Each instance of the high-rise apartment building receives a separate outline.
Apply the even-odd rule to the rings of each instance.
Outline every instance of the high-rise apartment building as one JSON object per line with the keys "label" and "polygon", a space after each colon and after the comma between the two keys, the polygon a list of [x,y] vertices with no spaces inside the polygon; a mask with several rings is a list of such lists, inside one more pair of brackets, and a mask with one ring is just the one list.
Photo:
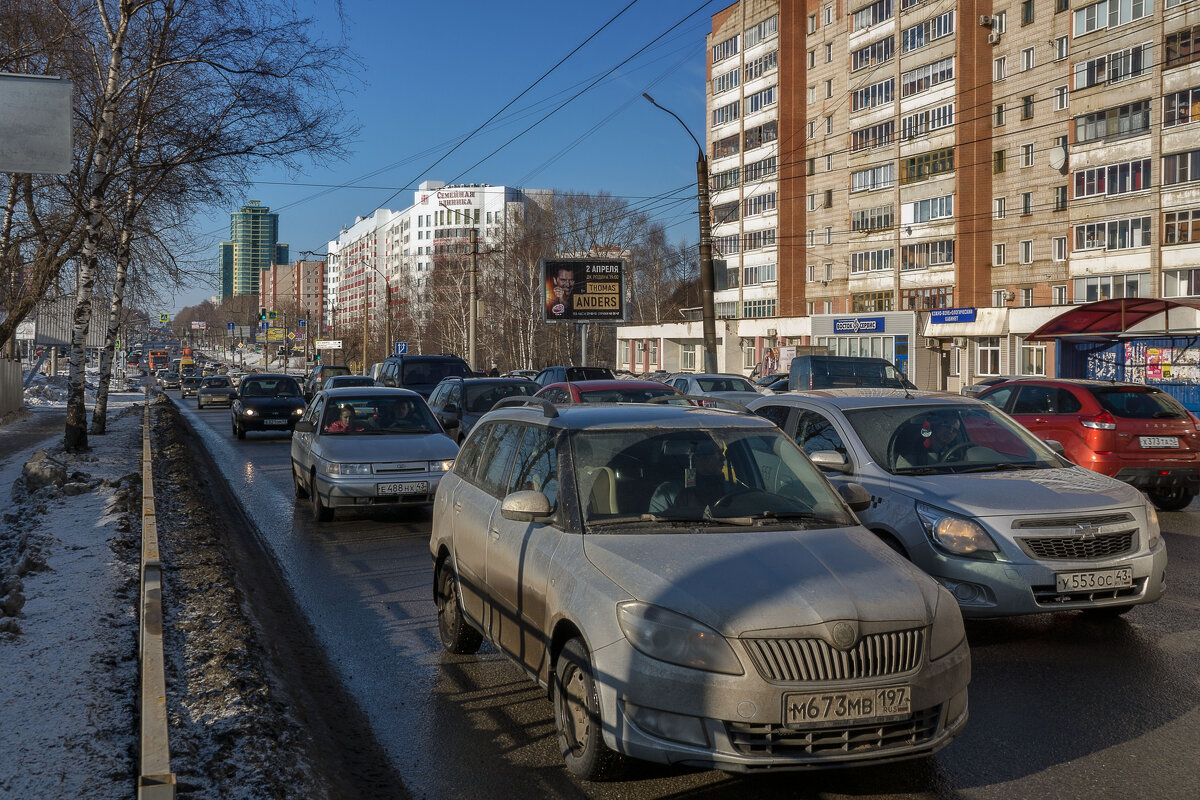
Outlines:
{"label": "high-rise apartment building", "polygon": [[[1073,304],[1114,297],[1200,297],[1200,140],[1190,125],[1200,119],[1200,6],[1196,0],[965,0],[842,0],[794,2],[743,0],[715,14],[709,39],[706,120],[715,254],[728,271],[717,280],[716,309],[724,335],[719,354],[724,370],[748,369],[780,345],[817,344],[843,354],[883,356],[896,361],[924,388],[954,388],[982,374],[1053,374],[1052,354],[1023,337]],[[696,363],[697,324],[622,329],[618,343],[619,366],[677,369]],[[647,339],[655,339],[660,362],[652,366],[633,354],[649,352]]]}
{"label": "high-rise apartment building", "polygon": [[231,216],[230,241],[221,243],[219,251],[219,271],[220,295],[222,300],[237,295],[259,295],[261,273],[275,264],[287,264],[289,260],[289,248],[287,244],[278,242],[278,215],[270,213],[270,209],[253,199]]}

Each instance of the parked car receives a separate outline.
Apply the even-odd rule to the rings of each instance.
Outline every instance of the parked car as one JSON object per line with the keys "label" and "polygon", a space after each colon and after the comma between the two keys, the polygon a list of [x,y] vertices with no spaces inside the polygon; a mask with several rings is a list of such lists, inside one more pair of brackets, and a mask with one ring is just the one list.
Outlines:
{"label": "parked car", "polygon": [[539,371],[533,380],[541,386],[545,386],[554,383],[570,381],[593,380],[610,380],[615,378],[611,369],[604,367],[578,366],[549,366]]}
{"label": "parked car", "polygon": [[351,375],[333,375],[327,379],[321,388],[324,389],[358,387],[369,386],[378,386],[379,384],[369,376]]}
{"label": "parked car", "polygon": [[787,380],[789,374],[776,372],[768,374],[758,378],[754,382],[755,386],[761,389],[766,389],[770,387],[781,380]]}
{"label": "parked car", "polygon": [[245,439],[247,430],[268,431],[287,431],[289,435],[305,410],[305,403],[298,383],[294,377],[281,374],[253,374],[244,377],[232,405],[232,430],[237,439]]}
{"label": "parked car", "polygon": [[303,394],[306,400],[311,400],[330,377],[341,375],[351,375],[350,367],[344,365],[318,364],[303,382]]}
{"label": "parked car", "polygon": [[410,389],[417,392],[426,398],[430,397],[434,388],[443,380],[449,377],[469,378],[474,376],[471,369],[463,359],[452,355],[429,355],[415,355],[393,356],[386,359],[378,380],[385,386]]}
{"label": "parked car", "polygon": [[742,376],[729,374],[711,373],[682,373],[672,377],[666,381],[667,384],[688,395],[702,395],[729,400],[743,404],[748,403],[762,396],[755,386]]}
{"label": "parked car", "polygon": [[196,396],[199,387],[201,382],[201,378],[194,375],[181,377],[180,384],[181,398],[191,396]]}
{"label": "parked car", "polygon": [[1067,457],[1076,464],[1126,482],[1146,492],[1159,510],[1174,511],[1187,507],[1200,489],[1200,424],[1177,400],[1158,388],[1142,384],[1076,380],[1024,378],[1018,382],[998,385],[982,393],[978,398],[1005,411],[1040,439],[1060,442]]}
{"label": "parked car", "polygon": [[550,384],[537,392],[536,396],[544,398],[555,404],[585,403],[645,403],[660,398],[668,398],[667,402],[679,405],[693,405],[679,390],[656,381],[644,380],[597,380]]}
{"label": "parked car", "polygon": [[532,396],[538,389],[538,385],[524,378],[454,378],[446,378],[436,386],[428,401],[431,410],[442,426],[456,442],[461,443],[481,416],[489,411],[501,399],[514,396]]}
{"label": "parked car", "polygon": [[1164,593],[1167,556],[1156,513],[1143,496],[1128,485],[1069,463],[1015,422],[984,402],[951,394],[905,390],[862,389],[797,392],[761,398],[749,408],[779,425],[838,486],[852,482],[866,487],[874,502],[858,515],[863,524],[953,592],[967,617],[990,617],[1078,609],[1102,616],[1124,613],[1139,604],[1157,601]]}
{"label": "parked car", "polygon": [[805,354],[792,359],[789,371],[789,390],[802,390],[834,388],[869,387],[908,389],[917,388],[891,362],[882,358]]}
{"label": "parked car", "polygon": [[196,392],[196,400],[198,409],[214,405],[222,405],[226,407],[231,407],[237,394],[237,390],[228,376],[222,375],[211,375],[202,379],[199,387]]}
{"label": "parked car", "polygon": [[858,525],[851,510],[871,502],[862,488],[835,492],[792,442],[772,425],[751,415],[656,404],[558,407],[533,400],[522,406],[497,409],[475,427],[436,494],[431,539],[439,634],[446,651],[474,653],[484,637],[550,691],[555,725],[568,770],[586,780],[618,775],[626,757],[732,771],[861,764],[927,756],[948,744],[966,722],[970,658],[960,611],[949,593]]}
{"label": "parked car", "polygon": [[527,369],[516,369],[503,374],[502,377],[508,377],[523,378],[532,380],[537,377],[538,372],[537,370]]}
{"label": "parked car", "polygon": [[975,397],[993,386],[1015,380],[1021,379],[1021,376],[993,376],[978,379],[975,383],[961,387],[960,393],[965,396]]}
{"label": "parked car", "polygon": [[164,390],[179,389],[181,385],[181,381],[179,373],[168,371],[163,373],[159,379],[159,385]]}
{"label": "parked car", "polygon": [[413,391],[380,387],[350,387],[320,391],[296,426],[291,449],[292,474],[297,499],[310,498],[313,517],[319,522],[332,520],[337,507],[389,504],[422,505],[432,504],[440,479],[452,466],[459,447],[445,434],[421,396]]}

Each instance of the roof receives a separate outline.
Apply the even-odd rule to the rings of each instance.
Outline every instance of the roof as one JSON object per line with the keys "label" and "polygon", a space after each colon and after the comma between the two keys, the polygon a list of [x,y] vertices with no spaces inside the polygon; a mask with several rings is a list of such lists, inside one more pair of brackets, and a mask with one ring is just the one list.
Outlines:
{"label": "roof", "polygon": [[947,405],[979,405],[981,401],[974,398],[942,392],[880,388],[851,388],[795,391],[764,396],[762,400],[751,403],[755,408],[773,402],[787,404],[791,401],[806,399],[815,400],[827,405],[841,409],[865,408],[911,404],[916,405],[942,404]]}
{"label": "roof", "polygon": [[558,416],[551,418],[545,418],[541,404],[531,404],[505,407],[489,413],[489,417],[500,416],[511,419],[527,419],[531,417],[546,421],[550,426],[574,429],[626,429],[634,427],[646,429],[648,434],[655,428],[682,429],[701,427],[736,427],[775,428],[774,423],[756,415],[702,407],[659,404],[576,404],[557,407]]}
{"label": "roof", "polygon": [[[1175,308],[1187,308],[1200,309],[1200,300],[1182,298],[1171,300],[1152,298],[1118,298],[1089,303],[1075,307],[1044,324],[1027,337],[1025,341],[1046,341],[1058,338],[1086,339],[1104,341],[1127,337],[1131,328],[1159,314],[1163,314]],[[1170,335],[1169,319],[1165,319],[1163,330],[1139,330],[1138,335]]]}
{"label": "roof", "polygon": [[679,393],[675,388],[657,381],[647,380],[613,379],[598,379],[579,381],[559,382],[548,384],[542,388],[541,393],[551,388],[564,388],[573,387],[580,392],[597,391],[630,390],[646,390]]}
{"label": "roof", "polygon": [[372,386],[354,386],[348,387],[334,388],[323,390],[323,394],[330,398],[373,397],[388,395],[420,397],[420,394],[412,390],[392,387]]}

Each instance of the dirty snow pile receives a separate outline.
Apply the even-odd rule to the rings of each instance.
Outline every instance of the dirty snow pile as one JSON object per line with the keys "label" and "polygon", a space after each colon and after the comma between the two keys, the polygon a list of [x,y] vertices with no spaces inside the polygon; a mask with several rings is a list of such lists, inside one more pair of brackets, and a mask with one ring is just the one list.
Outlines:
{"label": "dirty snow pile", "polygon": [[[64,374],[49,376],[38,374],[33,379],[24,392],[24,402],[27,407],[65,405],[67,401],[67,392],[68,376]],[[85,402],[90,407],[95,403],[97,384],[96,377],[92,375],[85,375]]]}

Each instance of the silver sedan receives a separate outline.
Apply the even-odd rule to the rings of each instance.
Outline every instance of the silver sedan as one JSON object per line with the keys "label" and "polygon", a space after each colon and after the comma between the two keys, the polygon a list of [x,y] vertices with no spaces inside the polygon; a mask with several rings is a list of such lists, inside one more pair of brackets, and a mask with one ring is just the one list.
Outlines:
{"label": "silver sedan", "polygon": [[367,507],[380,504],[423,505],[431,504],[440,480],[453,464],[459,447],[447,436],[417,392],[379,387],[358,387],[320,391],[295,426],[290,452],[296,499],[310,498],[314,519],[320,522],[332,520],[336,507]]}
{"label": "silver sedan", "polygon": [[665,381],[669,385],[688,395],[699,396],[708,396],[732,401],[742,404],[747,404],[763,396],[756,386],[740,375],[713,373],[700,373],[694,374],[680,373]]}

